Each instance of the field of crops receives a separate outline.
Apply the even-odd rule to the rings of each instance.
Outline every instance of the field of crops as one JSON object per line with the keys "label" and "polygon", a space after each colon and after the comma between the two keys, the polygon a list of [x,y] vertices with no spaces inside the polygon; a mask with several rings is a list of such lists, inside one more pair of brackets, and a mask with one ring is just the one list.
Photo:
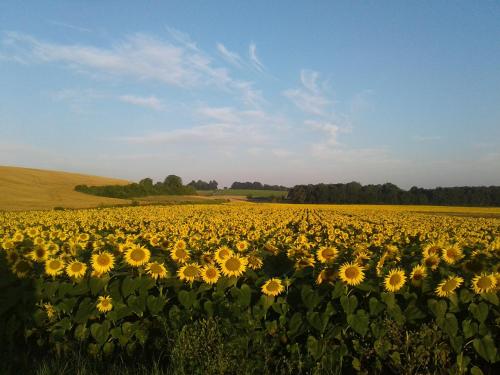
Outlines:
{"label": "field of crops", "polygon": [[500,358],[499,349],[500,219],[410,213],[404,208],[228,204],[204,206],[139,207],[67,211],[0,213],[0,338],[13,354],[23,345],[62,357],[78,349],[97,361],[108,361],[116,355],[130,356],[161,353],[171,373],[229,374],[238,373],[318,373],[397,373],[414,374],[443,373],[491,374]]}

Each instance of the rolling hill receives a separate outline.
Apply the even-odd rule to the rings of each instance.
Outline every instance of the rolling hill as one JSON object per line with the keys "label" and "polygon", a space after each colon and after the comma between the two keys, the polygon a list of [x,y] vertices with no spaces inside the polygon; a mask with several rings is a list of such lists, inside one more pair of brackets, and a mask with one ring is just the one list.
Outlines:
{"label": "rolling hill", "polygon": [[125,180],[65,172],[5,166],[0,166],[0,210],[24,210],[51,209],[55,207],[76,208],[96,207],[100,205],[108,205],[129,203],[128,200],[100,197],[85,194],[74,191],[74,187],[79,184],[96,185],[125,184],[130,183]]}

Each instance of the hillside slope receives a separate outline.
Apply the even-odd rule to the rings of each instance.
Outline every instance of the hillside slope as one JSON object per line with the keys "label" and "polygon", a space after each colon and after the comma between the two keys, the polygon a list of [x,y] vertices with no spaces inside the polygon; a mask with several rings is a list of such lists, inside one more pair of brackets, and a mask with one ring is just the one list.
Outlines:
{"label": "hillside slope", "polygon": [[55,171],[5,166],[0,166],[0,210],[22,210],[51,209],[55,207],[74,208],[96,207],[102,204],[107,205],[128,203],[128,200],[99,197],[85,194],[74,191],[74,187],[79,184],[95,185],[128,184],[126,180]]}

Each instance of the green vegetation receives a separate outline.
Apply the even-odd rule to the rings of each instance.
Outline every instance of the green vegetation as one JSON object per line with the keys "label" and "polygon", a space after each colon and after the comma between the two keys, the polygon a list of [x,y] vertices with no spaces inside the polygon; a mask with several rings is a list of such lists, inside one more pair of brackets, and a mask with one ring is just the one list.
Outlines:
{"label": "green vegetation", "polygon": [[500,206],[500,186],[480,187],[453,187],[428,189],[413,187],[408,191],[403,190],[394,184],[388,183],[381,185],[362,185],[356,181],[345,184],[333,184],[297,185],[290,189],[287,198],[292,203],[324,203],[347,204],[394,204],[417,205],[475,206]]}
{"label": "green vegetation", "polygon": [[138,183],[134,183],[126,185],[115,185],[97,186],[77,185],[75,188],[76,191],[93,195],[116,198],[134,198],[155,195],[186,195],[195,194],[195,189],[190,186],[184,186],[180,177],[173,175],[168,175],[163,182],[158,182],[154,184],[152,178],[145,178]]}
{"label": "green vegetation", "polygon": [[213,191],[197,191],[198,194],[203,195],[236,196],[240,196],[256,198],[281,197],[286,197],[287,191],[264,190],[248,189],[221,189]]}

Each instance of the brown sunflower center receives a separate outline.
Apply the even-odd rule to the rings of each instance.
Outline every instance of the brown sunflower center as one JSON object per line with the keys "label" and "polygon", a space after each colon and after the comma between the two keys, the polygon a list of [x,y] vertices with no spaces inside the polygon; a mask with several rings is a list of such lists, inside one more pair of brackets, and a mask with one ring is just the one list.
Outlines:
{"label": "brown sunflower center", "polygon": [[161,266],[161,265],[154,263],[150,265],[150,271],[155,274],[160,274],[164,271],[163,270]]}
{"label": "brown sunflower center", "polygon": [[193,266],[187,266],[184,270],[184,275],[187,277],[194,277],[198,276],[198,272],[199,272],[197,267]]}
{"label": "brown sunflower center", "polygon": [[477,283],[477,286],[482,289],[487,289],[491,287],[492,283],[491,279],[489,277],[485,276],[479,279]]}
{"label": "brown sunflower center", "polygon": [[97,263],[101,266],[108,266],[111,262],[111,260],[109,256],[105,254],[100,254],[97,258]]}
{"label": "brown sunflower center", "polygon": [[278,291],[280,286],[279,283],[273,280],[274,281],[270,281],[266,288],[268,291],[273,292]]}
{"label": "brown sunflower center", "polygon": [[231,271],[236,271],[240,269],[241,263],[237,258],[231,258],[226,261],[226,268]]}
{"label": "brown sunflower center", "polygon": [[144,260],[145,256],[145,252],[141,249],[135,249],[131,252],[130,256],[132,260],[136,261],[140,261]]}
{"label": "brown sunflower center", "polygon": [[389,280],[389,283],[394,286],[400,284],[402,280],[401,275],[397,274],[395,274],[391,276]]}
{"label": "brown sunflower center", "polygon": [[83,266],[81,263],[73,263],[71,266],[71,270],[74,272],[80,272],[82,270]]}
{"label": "brown sunflower center", "polygon": [[354,267],[349,267],[345,270],[345,274],[346,278],[350,279],[354,279],[358,277],[359,273],[359,272],[358,268]]}

